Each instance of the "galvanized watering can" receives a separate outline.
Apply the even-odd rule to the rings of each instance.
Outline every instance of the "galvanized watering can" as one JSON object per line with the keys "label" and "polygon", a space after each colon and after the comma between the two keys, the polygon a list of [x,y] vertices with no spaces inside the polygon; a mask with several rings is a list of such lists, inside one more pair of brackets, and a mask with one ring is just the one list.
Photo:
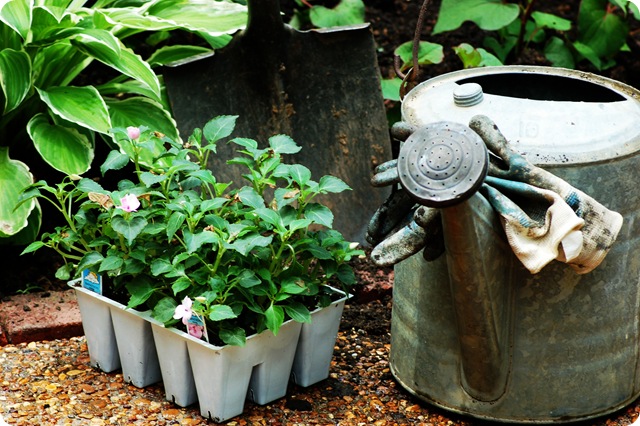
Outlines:
{"label": "galvanized watering can", "polygon": [[[394,135],[403,142],[398,159],[380,167],[373,183],[378,186],[400,183],[371,220],[368,238],[375,246],[372,257],[378,264],[395,264],[394,301],[391,332],[391,371],[399,383],[418,398],[449,410],[489,420],[524,423],[571,422],[599,416],[624,407],[640,395],[640,190],[640,91],[609,79],[577,71],[543,67],[498,67],[459,71],[437,77],[416,86],[402,101],[403,122],[394,127]],[[524,216],[516,204],[528,204],[526,190],[505,201],[512,185],[499,178],[508,171],[517,178],[530,178],[528,189],[551,189],[582,220],[568,225],[574,229],[553,243],[528,234],[529,209]],[[524,242],[561,247],[542,261],[515,253],[513,237]],[[580,237],[578,248],[591,244],[591,258],[572,253],[571,235]],[[560,212],[541,221],[565,223]],[[587,217],[594,212],[607,218],[600,223]]]}

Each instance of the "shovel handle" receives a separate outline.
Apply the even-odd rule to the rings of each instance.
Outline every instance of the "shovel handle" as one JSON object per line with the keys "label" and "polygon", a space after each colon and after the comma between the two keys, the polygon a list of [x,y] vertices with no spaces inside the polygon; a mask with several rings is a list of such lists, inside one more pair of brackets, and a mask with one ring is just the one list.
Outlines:
{"label": "shovel handle", "polygon": [[248,21],[245,33],[249,36],[266,39],[272,39],[280,33],[281,35],[284,24],[282,19],[279,0],[247,0],[248,14]]}

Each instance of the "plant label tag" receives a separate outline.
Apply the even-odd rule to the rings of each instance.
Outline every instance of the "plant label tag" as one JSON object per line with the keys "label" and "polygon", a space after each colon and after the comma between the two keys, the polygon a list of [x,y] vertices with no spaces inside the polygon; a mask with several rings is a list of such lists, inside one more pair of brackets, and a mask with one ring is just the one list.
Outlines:
{"label": "plant label tag", "polygon": [[101,275],[94,273],[87,269],[85,269],[82,274],[82,287],[88,290],[96,293],[102,296],[102,279]]}
{"label": "plant label tag", "polygon": [[194,313],[188,321],[187,328],[188,334],[196,338],[200,339],[204,337],[207,342],[209,342],[206,328],[203,319],[198,315]]}

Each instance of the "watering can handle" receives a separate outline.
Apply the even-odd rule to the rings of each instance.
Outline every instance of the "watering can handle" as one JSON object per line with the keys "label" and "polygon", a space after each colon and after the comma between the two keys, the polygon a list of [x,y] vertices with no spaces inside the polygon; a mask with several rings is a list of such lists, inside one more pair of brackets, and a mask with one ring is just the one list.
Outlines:
{"label": "watering can handle", "polygon": [[485,144],[478,134],[466,126],[457,123],[441,122],[428,125],[417,130],[409,136],[401,148],[398,158],[397,169],[401,185],[418,203],[431,207],[440,207],[452,297],[455,311],[461,360],[461,382],[468,394],[478,400],[488,402],[496,400],[504,393],[508,376],[509,342],[509,324],[503,324],[504,317],[498,310],[503,303],[496,295],[495,286],[500,277],[492,275],[495,269],[486,267],[488,247],[487,242],[479,238],[487,224],[496,219],[490,205],[480,195],[474,196],[487,175],[489,160]]}

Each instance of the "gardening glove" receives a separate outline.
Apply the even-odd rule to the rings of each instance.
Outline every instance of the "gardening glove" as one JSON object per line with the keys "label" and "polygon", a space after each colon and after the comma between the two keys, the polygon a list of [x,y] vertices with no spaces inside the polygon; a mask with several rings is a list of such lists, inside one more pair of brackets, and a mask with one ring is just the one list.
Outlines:
{"label": "gardening glove", "polygon": [[[601,263],[615,240],[622,226],[623,218],[619,213],[611,211],[586,194],[554,175],[528,162],[523,156],[512,150],[495,124],[487,116],[474,116],[468,126],[479,134],[492,154],[489,166],[489,176],[481,189],[500,216],[507,238],[516,256],[534,273],[538,271],[553,258],[567,263],[579,274],[588,273]],[[545,205],[545,199],[547,207],[543,217],[541,206]],[[516,199],[524,202],[515,203]],[[506,198],[507,193],[512,199]]]}
{"label": "gardening glove", "polygon": [[[441,220],[439,210],[416,204],[415,200],[400,186],[396,160],[391,160],[377,167],[371,182],[373,187],[393,186],[392,192],[385,202],[376,211],[369,222],[366,239],[373,247],[371,258],[377,266],[391,266],[421,251],[425,260],[432,261],[439,257],[444,251],[444,243]],[[391,132],[394,137],[401,142],[405,141],[418,128],[403,122],[397,122],[392,128]]]}

